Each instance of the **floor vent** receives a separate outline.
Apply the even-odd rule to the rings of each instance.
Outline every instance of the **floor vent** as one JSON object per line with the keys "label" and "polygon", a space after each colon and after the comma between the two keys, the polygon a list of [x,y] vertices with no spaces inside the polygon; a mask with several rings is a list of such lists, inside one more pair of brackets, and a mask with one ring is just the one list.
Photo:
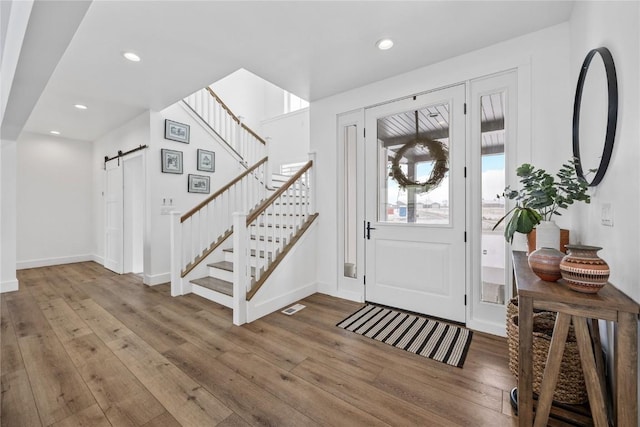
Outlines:
{"label": "floor vent", "polygon": [[282,311],[282,313],[283,313],[287,315],[292,315],[301,310],[304,308],[305,308],[305,306],[301,304],[296,304]]}

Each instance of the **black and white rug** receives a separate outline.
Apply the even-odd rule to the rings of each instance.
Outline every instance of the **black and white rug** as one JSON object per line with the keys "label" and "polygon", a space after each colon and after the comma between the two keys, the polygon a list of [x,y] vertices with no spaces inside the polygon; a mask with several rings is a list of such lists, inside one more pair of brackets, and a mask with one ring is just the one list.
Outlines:
{"label": "black and white rug", "polygon": [[465,328],[446,323],[423,316],[410,314],[371,304],[368,304],[362,308],[336,325],[336,326],[428,358],[461,368],[465,360],[472,337],[472,331]]}

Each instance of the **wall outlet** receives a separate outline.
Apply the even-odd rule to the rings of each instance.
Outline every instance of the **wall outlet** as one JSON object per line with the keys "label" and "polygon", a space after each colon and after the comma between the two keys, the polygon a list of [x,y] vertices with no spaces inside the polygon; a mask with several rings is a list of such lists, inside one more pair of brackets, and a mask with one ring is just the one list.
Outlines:
{"label": "wall outlet", "polygon": [[601,224],[607,226],[613,227],[613,211],[612,204],[610,203],[603,203],[601,207]]}

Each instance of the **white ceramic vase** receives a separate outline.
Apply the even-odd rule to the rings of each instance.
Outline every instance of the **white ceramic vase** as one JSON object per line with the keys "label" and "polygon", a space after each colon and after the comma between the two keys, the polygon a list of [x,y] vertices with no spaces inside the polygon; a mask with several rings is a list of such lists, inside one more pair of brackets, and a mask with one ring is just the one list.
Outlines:
{"label": "white ceramic vase", "polygon": [[560,247],[560,229],[554,221],[543,221],[536,226],[536,249],[545,248],[550,248],[558,250]]}

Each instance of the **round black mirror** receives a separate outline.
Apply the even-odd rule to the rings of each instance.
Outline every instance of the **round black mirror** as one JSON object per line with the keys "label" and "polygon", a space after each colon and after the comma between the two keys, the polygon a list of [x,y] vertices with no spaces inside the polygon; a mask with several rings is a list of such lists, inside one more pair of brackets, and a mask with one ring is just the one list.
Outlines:
{"label": "round black mirror", "polygon": [[[577,159],[576,168],[576,174],[591,186],[595,186],[601,182],[607,169],[612,153],[616,130],[618,106],[618,94],[616,70],[611,53],[607,48],[602,47],[590,50],[583,63],[578,80],[574,104],[573,125],[573,155]],[[587,177],[591,174],[595,174],[590,181]]]}

